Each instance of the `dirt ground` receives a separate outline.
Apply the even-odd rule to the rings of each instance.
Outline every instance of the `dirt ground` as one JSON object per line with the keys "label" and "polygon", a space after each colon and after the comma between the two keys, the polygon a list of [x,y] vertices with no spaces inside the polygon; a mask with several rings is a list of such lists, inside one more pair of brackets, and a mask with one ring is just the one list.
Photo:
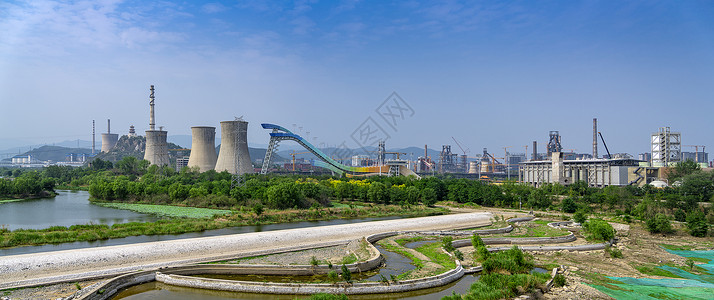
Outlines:
{"label": "dirt ground", "polygon": [[70,296],[79,290],[79,288],[85,288],[104,280],[92,280],[90,281],[83,281],[75,283],[65,283],[33,288],[27,288],[0,292],[0,299],[4,300],[8,299],[12,300],[17,299],[62,299]]}

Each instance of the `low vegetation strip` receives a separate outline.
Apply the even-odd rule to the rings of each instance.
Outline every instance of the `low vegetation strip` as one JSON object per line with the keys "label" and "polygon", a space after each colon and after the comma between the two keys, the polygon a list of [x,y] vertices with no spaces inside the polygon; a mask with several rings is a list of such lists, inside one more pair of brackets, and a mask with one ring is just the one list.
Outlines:
{"label": "low vegetation strip", "polygon": [[215,215],[229,214],[231,211],[227,210],[191,207],[184,207],[168,205],[141,204],[129,203],[114,203],[94,202],[94,204],[106,207],[120,209],[129,210],[141,213],[153,214],[167,217],[190,218],[209,218]]}
{"label": "low vegetation strip", "polygon": [[0,228],[0,248],[6,248],[19,246],[53,244],[82,241],[87,242],[132,236],[148,235],[178,234],[248,225],[327,220],[343,218],[356,218],[398,216],[414,217],[429,216],[444,214],[444,210],[439,208],[429,208],[422,206],[412,206],[408,208],[390,205],[377,205],[358,209],[333,209],[317,211],[313,210],[270,210],[258,216],[248,212],[219,216],[213,216],[213,218],[172,218],[151,222],[142,223],[138,222],[115,224],[111,226],[90,224],[86,225],[74,225],[69,227],[55,226],[45,229],[18,229],[12,231]]}

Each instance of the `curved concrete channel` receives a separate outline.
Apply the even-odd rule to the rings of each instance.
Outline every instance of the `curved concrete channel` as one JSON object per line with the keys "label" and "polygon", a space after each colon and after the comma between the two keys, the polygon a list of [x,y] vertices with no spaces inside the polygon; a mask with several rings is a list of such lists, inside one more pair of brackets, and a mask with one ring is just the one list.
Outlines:
{"label": "curved concrete channel", "polygon": [[470,228],[490,225],[491,213],[466,213],[460,214],[326,226],[315,228],[304,228],[265,232],[259,232],[222,236],[155,242],[116,246],[92,248],[0,257],[0,289],[27,287],[63,282],[71,282],[96,278],[105,278],[138,271],[180,266],[195,263],[218,261],[229,258],[243,257],[329,246],[344,244],[351,240],[399,231],[442,230],[462,228]]}
{"label": "curved concrete channel", "polygon": [[[191,276],[199,274],[234,274],[291,275],[324,274],[331,270],[326,266],[316,266],[232,265],[196,265],[164,269],[150,273],[142,272],[116,278],[83,293],[77,299],[108,299],[125,287],[152,281],[156,281],[167,284],[185,287],[249,293],[304,295],[319,293],[364,294],[375,294],[411,291],[446,285],[459,279],[465,274],[480,271],[480,266],[465,270],[457,259],[457,267],[434,276],[385,284],[381,282],[361,282],[352,284],[338,283],[331,284],[309,283],[284,283],[213,279]],[[401,231],[387,232],[371,235],[365,238],[369,242],[371,257],[363,262],[347,265],[351,272],[360,272],[378,268],[383,259],[373,243],[381,239],[403,234],[440,235],[455,235],[455,233],[473,233],[473,231],[443,230],[441,231]],[[574,241],[576,237],[571,232],[568,236],[533,238],[483,238],[485,244],[550,244]],[[524,251],[541,250],[562,250],[579,251],[603,249],[607,244],[571,246],[519,246]],[[470,245],[470,239],[453,241],[456,248]],[[509,246],[500,248],[489,248],[489,252],[509,249]],[[519,218],[518,222],[531,221]],[[499,233],[506,228],[494,230]],[[552,279],[548,286],[552,285]]]}

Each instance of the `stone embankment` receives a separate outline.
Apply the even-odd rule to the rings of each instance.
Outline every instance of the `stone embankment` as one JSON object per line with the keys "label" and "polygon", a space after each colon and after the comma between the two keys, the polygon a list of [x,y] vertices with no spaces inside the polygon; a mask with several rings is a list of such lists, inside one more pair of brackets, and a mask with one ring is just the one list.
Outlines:
{"label": "stone embankment", "polygon": [[378,234],[392,234],[397,231],[444,230],[462,228],[470,228],[490,225],[491,213],[467,213],[461,214],[347,224],[274,231],[156,242],[106,247],[92,248],[0,257],[0,289],[34,286],[63,282],[71,282],[93,278],[109,277],[136,271],[180,266],[188,264],[222,260],[231,258],[252,256],[345,244],[352,240],[359,239],[366,236],[372,236],[376,239],[382,238]]}

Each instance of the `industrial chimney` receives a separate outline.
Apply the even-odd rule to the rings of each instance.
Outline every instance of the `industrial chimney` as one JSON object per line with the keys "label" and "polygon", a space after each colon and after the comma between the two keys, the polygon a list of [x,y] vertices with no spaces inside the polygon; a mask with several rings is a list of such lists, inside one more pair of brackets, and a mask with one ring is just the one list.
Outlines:
{"label": "industrial chimney", "polygon": [[537,141],[533,141],[533,145],[532,147],[533,151],[531,160],[534,161],[538,160],[537,153]]}
{"label": "industrial chimney", "polygon": [[144,159],[155,165],[168,165],[169,163],[168,147],[167,142],[167,132],[162,130],[155,130],[154,107],[154,86],[151,84],[150,91],[150,130],[146,130],[146,146]]}
{"label": "industrial chimney", "polygon": [[118,139],[118,134],[111,134],[110,129],[110,119],[108,119],[108,128],[107,133],[103,133],[101,136],[102,138],[102,143],[101,152],[108,152],[116,146]]}
{"label": "industrial chimney", "polygon": [[238,119],[234,121],[221,121],[221,143],[220,152],[217,159],[215,170],[218,172],[227,171],[233,174],[239,174],[253,173],[253,168],[247,144],[247,132],[248,122]]}
{"label": "industrial chimney", "polygon": [[597,159],[598,157],[598,151],[597,132],[597,118],[593,118],[593,151],[592,156],[593,154],[593,159]]}
{"label": "industrial chimney", "polygon": [[217,160],[217,156],[215,146],[215,136],[216,132],[215,127],[201,126],[197,126],[195,127],[191,127],[192,131],[192,147],[187,167],[193,167],[195,166],[199,167],[200,172],[204,172],[210,170],[214,170]]}

